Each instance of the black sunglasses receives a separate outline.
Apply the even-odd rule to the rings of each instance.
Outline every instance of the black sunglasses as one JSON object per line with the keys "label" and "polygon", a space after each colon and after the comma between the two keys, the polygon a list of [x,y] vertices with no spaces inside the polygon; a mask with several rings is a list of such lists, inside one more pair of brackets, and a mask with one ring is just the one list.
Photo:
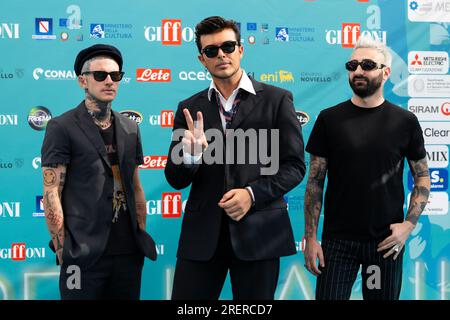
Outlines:
{"label": "black sunglasses", "polygon": [[110,75],[112,81],[117,82],[121,80],[124,74],[124,72],[118,71],[109,72],[103,71],[87,71],[82,73],[83,75],[88,74],[93,74],[93,76],[95,80],[100,82],[105,80],[109,74],[109,77]]}
{"label": "black sunglasses", "polygon": [[356,61],[358,60],[354,60],[348,61],[345,65],[346,69],[349,71],[355,71],[358,67],[360,65],[363,71],[371,71],[375,69],[380,69],[385,67],[387,66],[383,64],[379,64],[372,60],[368,59],[364,59],[360,62]]}
{"label": "black sunglasses", "polygon": [[220,46],[210,45],[201,50],[201,52],[205,54],[208,58],[212,58],[217,56],[218,54],[219,48],[225,53],[231,53],[235,51],[235,48],[238,43],[237,41],[226,41]]}

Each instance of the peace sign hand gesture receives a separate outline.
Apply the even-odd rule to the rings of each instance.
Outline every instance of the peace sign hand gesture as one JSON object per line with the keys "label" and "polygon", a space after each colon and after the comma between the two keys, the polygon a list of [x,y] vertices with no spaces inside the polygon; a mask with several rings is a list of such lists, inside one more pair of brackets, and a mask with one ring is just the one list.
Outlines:
{"label": "peace sign hand gesture", "polygon": [[208,144],[204,131],[203,126],[203,117],[201,111],[197,112],[197,121],[194,122],[192,118],[188,109],[184,107],[183,111],[186,121],[188,128],[189,129],[184,131],[184,136],[182,140],[183,146],[183,150],[193,156],[196,156],[202,153],[206,148]]}

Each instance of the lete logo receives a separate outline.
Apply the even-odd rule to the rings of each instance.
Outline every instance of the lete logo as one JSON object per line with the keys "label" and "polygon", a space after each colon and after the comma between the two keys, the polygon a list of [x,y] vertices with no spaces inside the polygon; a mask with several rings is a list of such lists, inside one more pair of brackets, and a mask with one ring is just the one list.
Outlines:
{"label": "lete logo", "polygon": [[169,69],[153,69],[148,68],[144,69],[137,69],[136,72],[136,78],[137,82],[170,82],[171,80],[171,70]]}

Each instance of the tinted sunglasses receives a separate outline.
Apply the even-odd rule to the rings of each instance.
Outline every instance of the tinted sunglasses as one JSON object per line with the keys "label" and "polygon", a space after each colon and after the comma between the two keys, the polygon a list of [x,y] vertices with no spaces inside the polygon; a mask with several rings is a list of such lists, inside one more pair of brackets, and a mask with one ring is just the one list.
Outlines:
{"label": "tinted sunglasses", "polygon": [[371,71],[375,69],[380,69],[384,67],[386,67],[387,66],[383,64],[379,64],[372,60],[368,59],[364,59],[360,62],[356,61],[358,60],[354,60],[348,61],[345,65],[346,69],[349,71],[354,71],[359,67],[357,66],[361,66],[362,70],[367,71]]}
{"label": "tinted sunglasses", "polygon": [[238,45],[238,41],[226,41],[220,46],[210,45],[201,50],[201,52],[205,54],[208,58],[212,58],[217,56],[218,54],[219,49],[220,49],[225,53],[229,54],[235,51],[236,45]]}
{"label": "tinted sunglasses", "polygon": [[121,80],[124,74],[124,72],[118,71],[109,72],[103,71],[87,71],[82,73],[84,74],[82,75],[89,74],[93,74],[93,76],[95,80],[100,82],[105,80],[109,74],[109,77],[110,75],[112,81],[117,82]]}

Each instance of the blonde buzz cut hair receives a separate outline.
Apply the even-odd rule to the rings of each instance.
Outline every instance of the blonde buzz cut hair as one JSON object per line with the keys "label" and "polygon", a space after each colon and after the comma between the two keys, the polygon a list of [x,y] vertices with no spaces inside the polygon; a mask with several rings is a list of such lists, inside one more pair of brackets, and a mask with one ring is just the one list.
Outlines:
{"label": "blonde buzz cut hair", "polygon": [[383,55],[385,61],[382,63],[388,67],[391,67],[392,61],[392,55],[390,51],[391,49],[382,42],[378,40],[376,40],[369,36],[360,36],[356,43],[353,51],[354,51],[361,48],[366,48],[373,49],[377,51]]}

